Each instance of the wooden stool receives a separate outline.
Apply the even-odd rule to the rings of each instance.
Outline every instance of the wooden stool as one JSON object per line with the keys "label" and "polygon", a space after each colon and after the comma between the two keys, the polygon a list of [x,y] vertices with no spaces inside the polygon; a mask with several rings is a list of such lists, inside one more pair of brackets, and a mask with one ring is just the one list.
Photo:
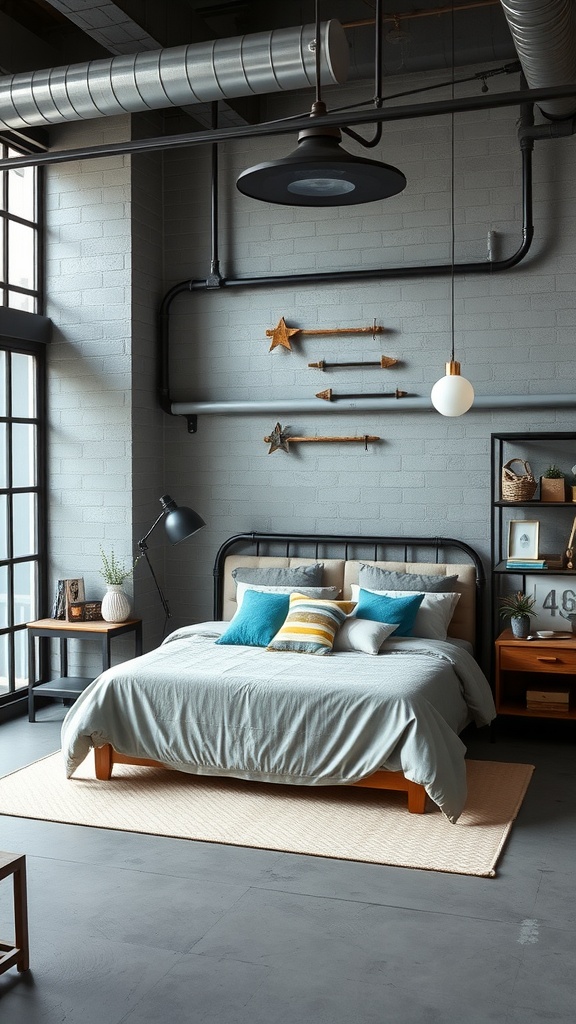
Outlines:
{"label": "wooden stool", "polygon": [[20,973],[29,969],[29,948],[27,906],[26,866],[25,855],[16,855],[0,851],[0,880],[7,878],[9,875],[13,875],[14,910],[15,934],[15,944],[0,939],[0,974],[15,965]]}

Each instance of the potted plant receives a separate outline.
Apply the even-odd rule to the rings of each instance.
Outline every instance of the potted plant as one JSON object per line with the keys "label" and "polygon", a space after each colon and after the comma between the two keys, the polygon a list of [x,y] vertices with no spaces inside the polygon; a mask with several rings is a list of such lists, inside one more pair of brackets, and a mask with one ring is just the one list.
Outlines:
{"label": "potted plant", "polygon": [[530,621],[532,612],[535,602],[535,598],[520,591],[518,591],[513,594],[504,596],[500,601],[500,613],[502,617],[509,618],[512,632],[516,638],[524,638],[528,636],[530,632]]}
{"label": "potted plant", "polygon": [[123,589],[124,582],[132,574],[139,558],[135,559],[132,565],[128,567],[117,559],[113,548],[108,555],[101,547],[100,549],[102,565],[99,572],[107,585],[107,591],[103,598],[101,614],[104,620],[110,622],[122,622],[128,619],[131,609],[130,599]]}
{"label": "potted plant", "polygon": [[565,499],[565,487],[566,487],[564,474],[557,465],[551,464],[544,474],[540,477],[540,501],[563,502]]}

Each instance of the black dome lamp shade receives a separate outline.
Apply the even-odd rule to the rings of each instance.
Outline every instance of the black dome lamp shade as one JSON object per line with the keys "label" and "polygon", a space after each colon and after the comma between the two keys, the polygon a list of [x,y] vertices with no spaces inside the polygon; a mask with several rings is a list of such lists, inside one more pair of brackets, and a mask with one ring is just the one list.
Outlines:
{"label": "black dome lamp shade", "polygon": [[[353,156],[340,146],[341,132],[337,129],[323,128],[319,125],[299,132],[298,148],[285,158],[257,165],[244,171],[237,180],[237,187],[243,194],[255,199],[281,205],[319,207],[357,205],[390,197],[404,190],[407,182],[404,174],[395,167],[366,158]],[[324,103],[317,101],[313,106],[311,118],[327,112]]]}
{"label": "black dome lamp shade", "polygon": [[[307,207],[324,207],[358,205],[387,198],[403,191],[407,183],[404,174],[395,167],[367,158],[354,156],[340,147],[341,133],[339,129],[323,127],[321,121],[327,110],[320,94],[321,65],[320,58],[321,37],[319,11],[319,0],[315,2],[315,74],[316,96],[310,112],[311,126],[299,132],[297,149],[282,159],[263,163],[247,169],[239,175],[236,183],[239,191],[249,197],[274,204]],[[376,0],[376,47],[375,86],[376,96],[380,97],[381,63],[381,0]],[[347,129],[362,145],[372,145],[361,138]]]}

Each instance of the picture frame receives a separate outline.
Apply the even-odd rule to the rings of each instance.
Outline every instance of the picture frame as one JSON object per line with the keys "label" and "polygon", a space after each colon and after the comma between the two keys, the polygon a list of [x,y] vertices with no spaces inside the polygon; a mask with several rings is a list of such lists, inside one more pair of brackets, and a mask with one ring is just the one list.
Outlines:
{"label": "picture frame", "polygon": [[508,525],[507,559],[511,559],[527,561],[538,559],[540,522],[536,520],[511,520]]}
{"label": "picture frame", "polygon": [[103,602],[99,601],[76,601],[69,604],[69,621],[80,621],[85,622],[102,620],[101,607]]}
{"label": "picture frame", "polygon": [[567,574],[555,576],[550,574],[534,575],[525,576],[525,594],[534,597],[535,602],[531,616],[531,631],[535,632],[540,630],[573,631],[573,625],[576,621],[576,578]]}
{"label": "picture frame", "polygon": [[64,587],[66,614],[66,620],[71,622],[71,605],[81,603],[85,601],[84,578],[71,578],[64,581]]}

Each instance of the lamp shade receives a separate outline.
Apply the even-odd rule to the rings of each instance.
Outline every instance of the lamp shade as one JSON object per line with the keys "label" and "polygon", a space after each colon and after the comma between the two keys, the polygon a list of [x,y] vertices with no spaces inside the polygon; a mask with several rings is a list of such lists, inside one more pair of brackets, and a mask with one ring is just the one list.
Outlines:
{"label": "lamp shade", "polygon": [[160,499],[163,508],[166,512],[164,524],[168,538],[173,545],[180,543],[193,535],[206,525],[204,520],[193,510],[188,507],[177,505],[169,495],[164,495]]}
{"label": "lamp shade", "polygon": [[472,384],[465,378],[460,375],[460,364],[454,360],[446,364],[446,375],[437,381],[434,385],[431,392],[431,400],[434,407],[441,415],[452,417],[463,415],[471,408],[474,400],[474,390]]}
{"label": "lamp shade", "polygon": [[282,205],[310,207],[323,207],[357,205],[390,197],[403,191],[407,183],[403,173],[395,167],[377,161],[351,155],[340,146],[340,131],[315,128],[300,132],[297,149],[283,159],[259,164],[241,173],[236,184],[240,192],[254,199]]}

